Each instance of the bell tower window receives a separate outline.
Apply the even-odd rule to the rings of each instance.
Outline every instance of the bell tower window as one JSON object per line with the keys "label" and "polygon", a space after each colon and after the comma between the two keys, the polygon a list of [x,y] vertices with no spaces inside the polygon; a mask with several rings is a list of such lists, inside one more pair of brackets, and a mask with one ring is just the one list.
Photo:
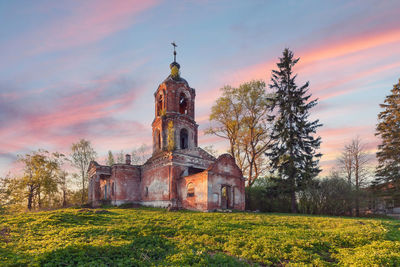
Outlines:
{"label": "bell tower window", "polygon": [[180,114],[187,114],[188,112],[188,102],[186,97],[184,93],[181,93],[179,99],[179,110]]}
{"label": "bell tower window", "polygon": [[183,149],[187,149],[188,147],[188,131],[186,129],[182,129],[180,132],[180,148]]}
{"label": "bell tower window", "polygon": [[155,145],[157,150],[160,150],[161,148],[161,138],[160,131],[157,129],[156,128],[155,135]]}
{"label": "bell tower window", "polygon": [[164,95],[160,94],[157,99],[157,114],[155,115],[160,116],[161,116],[163,111],[163,96]]}

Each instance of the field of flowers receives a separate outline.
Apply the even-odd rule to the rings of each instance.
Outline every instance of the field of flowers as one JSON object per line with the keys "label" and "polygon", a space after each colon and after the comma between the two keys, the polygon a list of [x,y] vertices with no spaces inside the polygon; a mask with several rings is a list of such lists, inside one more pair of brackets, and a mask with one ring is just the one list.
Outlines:
{"label": "field of flowers", "polygon": [[384,219],[360,219],[281,214],[229,213],[204,213],[184,211],[170,212],[160,209],[141,208],[135,209],[123,209],[112,208],[102,211],[71,209],[0,216],[0,266],[77,266],[126,266],[193,265],[222,266],[274,265],[278,266],[296,263],[300,265],[307,264],[322,266],[349,265],[363,266],[376,265],[400,265],[400,221]]}

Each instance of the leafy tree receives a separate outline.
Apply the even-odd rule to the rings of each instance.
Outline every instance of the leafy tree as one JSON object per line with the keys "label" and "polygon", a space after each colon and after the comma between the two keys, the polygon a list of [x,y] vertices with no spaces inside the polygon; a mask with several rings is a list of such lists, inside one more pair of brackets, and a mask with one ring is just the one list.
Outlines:
{"label": "leafy tree", "polygon": [[47,151],[39,150],[39,151],[24,155],[25,156],[20,156],[19,161],[24,164],[24,172],[22,177],[17,182],[22,190],[25,187],[24,194],[27,201],[27,206],[28,210],[32,210],[37,205],[39,209],[42,208],[43,201],[46,196],[50,198],[51,194],[58,192],[58,187],[57,172],[60,167],[55,155],[50,155]]}
{"label": "leafy tree", "polygon": [[106,164],[106,165],[110,166],[114,164],[115,164],[115,160],[111,150],[109,150],[108,153]]}
{"label": "leafy tree", "polygon": [[252,81],[240,85],[237,89],[230,86],[225,86],[222,90],[223,95],[219,98],[213,106],[210,116],[210,121],[214,122],[216,126],[208,128],[207,133],[216,135],[229,140],[230,146],[230,152],[246,177],[248,182],[247,185],[252,186],[258,177],[264,173],[267,167],[264,154],[268,147],[270,139],[268,117],[268,112],[270,104],[269,97],[265,90],[265,83],[262,81]]}
{"label": "leafy tree", "polygon": [[391,182],[397,188],[397,192],[400,188],[400,81],[392,87],[391,94],[386,97],[383,104],[379,106],[383,109],[378,116],[378,122],[375,134],[381,138],[381,143],[378,147],[378,151],[376,155],[379,163],[376,172],[377,178],[377,182]]}
{"label": "leafy tree", "polygon": [[213,134],[217,136],[228,140],[230,145],[230,154],[234,157],[238,164],[240,164],[240,156],[240,148],[238,144],[241,116],[242,112],[242,108],[241,104],[237,101],[236,96],[236,89],[230,86],[226,86],[221,88],[222,96],[216,100],[215,104],[212,107],[211,113],[209,119],[217,125],[209,128],[206,132],[206,134]]}
{"label": "leafy tree", "polygon": [[24,192],[25,187],[22,187],[21,183],[21,179],[16,178],[9,175],[5,176],[7,177],[0,178],[0,211],[15,210],[19,210],[23,208],[22,204],[25,199],[25,190]]}
{"label": "leafy tree", "polygon": [[288,180],[290,184],[291,200],[291,209],[293,213],[297,212],[296,196],[296,192],[302,185],[302,184],[316,176],[320,171],[318,164],[321,154],[316,152],[320,145],[321,141],[320,137],[314,138],[317,127],[321,126],[318,120],[308,122],[309,110],[317,104],[317,100],[308,101],[312,94],[308,94],[309,82],[299,87],[295,84],[295,79],[297,75],[293,75],[292,69],[299,60],[299,58],[295,59],[293,54],[289,49],[285,49],[282,57],[277,64],[278,70],[273,70],[270,87],[275,93],[272,106],[273,112],[270,119],[273,124],[273,128],[271,136],[272,140],[267,155],[269,156],[271,168],[278,173],[281,178]]}
{"label": "leafy tree", "polygon": [[72,152],[71,156],[73,165],[77,168],[78,168],[81,174],[82,190],[81,202],[83,205],[85,201],[86,191],[86,185],[88,177],[87,176],[87,172],[89,165],[91,161],[95,160],[96,154],[94,150],[91,146],[90,142],[84,139],[81,139],[78,143],[74,143],[71,148]]}

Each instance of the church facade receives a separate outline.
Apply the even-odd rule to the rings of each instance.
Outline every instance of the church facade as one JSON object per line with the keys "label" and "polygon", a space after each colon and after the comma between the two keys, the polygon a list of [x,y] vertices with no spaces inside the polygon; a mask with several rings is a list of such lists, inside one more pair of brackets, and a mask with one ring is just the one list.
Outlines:
{"label": "church facade", "polygon": [[153,147],[152,156],[142,165],[132,165],[130,155],[126,155],[126,162],[122,164],[114,164],[110,166],[101,165],[96,162],[91,162],[88,170],[89,184],[89,201],[92,206],[98,206],[104,203],[119,205],[127,203],[134,203],[148,206],[180,208],[204,211],[211,211],[217,209],[228,209],[245,210],[245,180],[233,157],[228,154],[224,154],[216,158],[198,146],[198,126],[195,121],[195,91],[179,74],[180,65],[175,61],[170,65],[171,73],[158,87],[154,94],[155,106],[155,117],[152,123]]}

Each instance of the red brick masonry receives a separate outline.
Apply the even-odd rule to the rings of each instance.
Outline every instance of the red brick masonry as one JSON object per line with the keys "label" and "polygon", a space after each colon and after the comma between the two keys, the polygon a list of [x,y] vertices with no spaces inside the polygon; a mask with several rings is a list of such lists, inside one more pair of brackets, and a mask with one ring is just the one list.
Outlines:
{"label": "red brick masonry", "polygon": [[111,166],[100,165],[96,162],[92,161],[88,169],[89,181],[89,201],[94,207],[105,203],[110,203],[114,205],[120,205],[126,203],[136,203],[149,206],[182,208],[195,210],[208,211],[219,209],[230,209],[245,210],[245,180],[234,160],[229,154],[223,154],[217,159],[198,147],[198,126],[194,120],[195,106],[195,92],[184,79],[168,76],[159,86],[155,94],[155,118],[152,123],[153,133],[153,155],[144,165],[132,165],[128,154],[125,164],[115,164]]}

